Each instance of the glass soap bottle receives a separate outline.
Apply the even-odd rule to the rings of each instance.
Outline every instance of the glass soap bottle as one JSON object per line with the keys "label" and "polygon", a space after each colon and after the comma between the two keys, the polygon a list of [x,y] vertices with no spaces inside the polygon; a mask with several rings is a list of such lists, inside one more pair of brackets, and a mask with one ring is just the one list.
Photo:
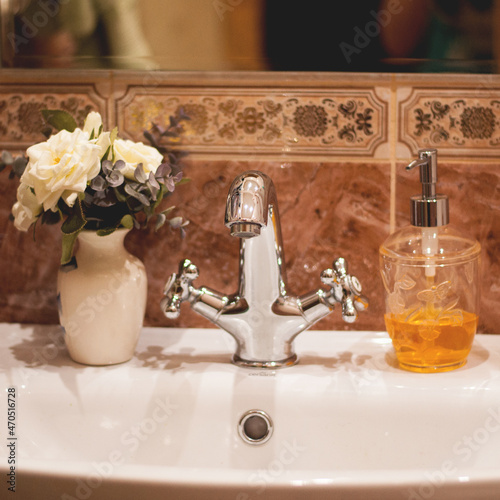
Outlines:
{"label": "glass soap bottle", "polygon": [[478,322],[479,290],[480,244],[449,225],[448,196],[436,194],[437,172],[437,149],[424,149],[419,151],[419,159],[408,164],[407,171],[420,166],[420,178],[422,185],[422,195],[411,197],[411,225],[394,232],[380,247],[380,270],[385,290],[385,323],[401,368],[417,372],[438,372],[452,370],[465,364],[473,342]]}

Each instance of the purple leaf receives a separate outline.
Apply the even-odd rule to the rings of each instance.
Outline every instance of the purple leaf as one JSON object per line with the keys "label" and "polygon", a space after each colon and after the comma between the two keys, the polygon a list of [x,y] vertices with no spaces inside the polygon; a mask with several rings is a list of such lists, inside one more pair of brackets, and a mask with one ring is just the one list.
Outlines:
{"label": "purple leaf", "polygon": [[114,165],[113,169],[116,171],[120,171],[124,169],[126,167],[126,163],[122,160],[118,160]]}
{"label": "purple leaf", "polygon": [[168,163],[162,163],[157,169],[155,175],[156,178],[159,179],[166,177],[170,174],[172,169]]}
{"label": "purple leaf", "polygon": [[131,185],[129,184],[125,184],[125,192],[131,196],[136,199],[142,204],[146,206],[150,206],[150,202],[147,197],[143,194],[133,189]]}
{"label": "purple leaf", "polygon": [[137,181],[137,182],[141,183],[141,184],[146,182],[147,181],[147,177],[143,167],[143,163],[139,163],[134,171],[134,176]]}
{"label": "purple leaf", "polygon": [[106,185],[106,181],[102,176],[98,175],[91,180],[90,187],[94,190],[98,192],[100,192],[104,190],[107,186]]}
{"label": "purple leaf", "polygon": [[150,172],[149,177],[149,184],[156,189],[160,189],[160,186],[157,180],[156,179],[155,174],[152,172]]}
{"label": "purple leaf", "polygon": [[114,170],[109,174],[111,175],[106,176],[106,179],[111,187],[117,187],[124,183],[124,177],[122,173],[118,171]]}
{"label": "purple leaf", "polygon": [[113,168],[113,166],[112,162],[108,160],[104,160],[101,164],[103,173],[108,176],[111,172]]}

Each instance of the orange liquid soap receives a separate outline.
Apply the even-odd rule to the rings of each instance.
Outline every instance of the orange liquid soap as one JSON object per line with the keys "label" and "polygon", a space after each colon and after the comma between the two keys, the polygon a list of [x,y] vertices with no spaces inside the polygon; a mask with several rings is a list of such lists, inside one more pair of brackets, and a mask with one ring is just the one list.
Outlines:
{"label": "orange liquid soap", "polygon": [[478,318],[475,314],[457,309],[445,312],[435,309],[431,312],[424,308],[409,314],[407,312],[396,315],[387,313],[384,317],[387,330],[392,340],[400,366],[407,370],[424,373],[447,371],[455,369],[465,364],[472,345],[477,328]]}

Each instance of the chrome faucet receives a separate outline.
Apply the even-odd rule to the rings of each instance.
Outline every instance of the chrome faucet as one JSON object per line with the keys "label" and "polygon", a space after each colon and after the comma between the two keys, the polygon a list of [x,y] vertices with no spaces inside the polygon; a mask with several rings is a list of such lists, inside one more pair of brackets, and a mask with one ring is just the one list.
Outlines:
{"label": "chrome faucet", "polygon": [[267,175],[257,171],[248,171],[236,177],[231,185],[227,199],[225,218],[225,224],[231,231],[231,235],[240,237],[239,282],[238,290],[233,295],[223,295],[207,287],[195,288],[193,282],[199,275],[197,267],[188,259],[181,261],[178,272],[171,275],[165,286],[161,307],[168,319],[179,317],[181,302],[188,301],[194,310],[233,336],[238,346],[232,362],[245,367],[274,368],[293,365],[298,359],[293,347],[295,337],[332,311],[336,303],[341,304],[343,320],[349,323],[355,321],[357,314],[368,306],[368,301],[361,293],[361,285],[357,279],[347,273],[347,264],[343,258],[336,259],[333,268],[325,270],[321,275],[321,282],[328,286],[327,290],[319,289],[298,297],[287,296],[287,290],[283,248],[276,193],[273,183]]}

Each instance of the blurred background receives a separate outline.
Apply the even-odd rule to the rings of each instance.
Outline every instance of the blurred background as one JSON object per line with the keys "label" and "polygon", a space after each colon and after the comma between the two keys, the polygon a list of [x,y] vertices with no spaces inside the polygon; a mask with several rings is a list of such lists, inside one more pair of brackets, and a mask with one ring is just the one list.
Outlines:
{"label": "blurred background", "polygon": [[188,70],[378,71],[403,72],[445,72],[496,73],[498,60],[499,0],[360,0],[342,3],[313,0],[304,3],[274,0],[0,0],[1,67],[47,68],[51,67]]}

